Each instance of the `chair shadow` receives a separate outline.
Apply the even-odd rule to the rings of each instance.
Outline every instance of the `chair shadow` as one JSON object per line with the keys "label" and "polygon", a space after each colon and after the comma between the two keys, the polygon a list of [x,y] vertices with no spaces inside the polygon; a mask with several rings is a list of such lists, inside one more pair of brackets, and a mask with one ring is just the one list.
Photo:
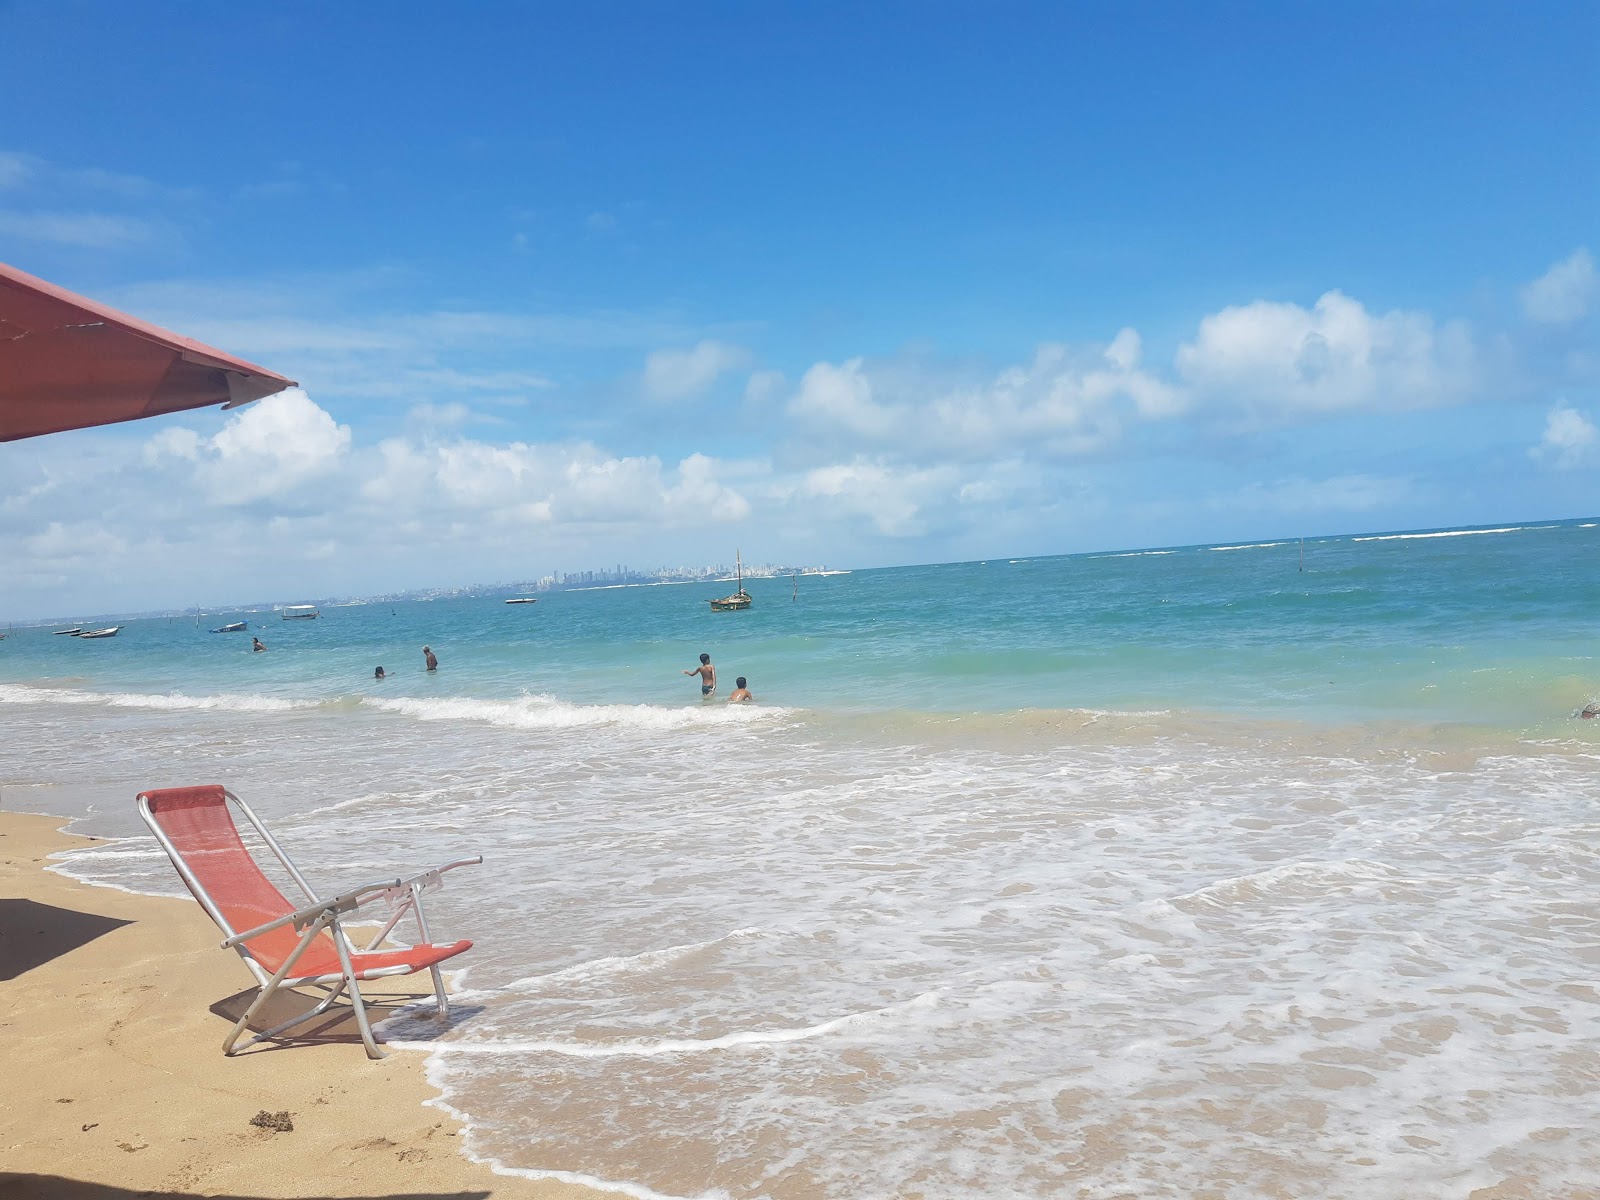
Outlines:
{"label": "chair shadow", "polygon": [[61,908],[22,898],[0,899],[0,980],[11,980],[34,968],[66,954],[120,927],[133,922],[92,913]]}
{"label": "chair shadow", "polygon": [[[239,1045],[237,1056],[309,1045],[361,1043],[360,1030],[347,997],[342,997],[327,1012],[288,1029],[269,1040],[247,1047]],[[377,1025],[396,1016],[408,1007],[425,1001],[425,1007],[415,1023],[440,1031],[451,1027],[464,1018],[482,1011],[482,1006],[452,1005],[448,1024],[433,1021],[431,1011],[432,992],[396,993],[370,993],[363,987],[362,995],[376,1040],[381,1044],[386,1040]],[[323,998],[322,993],[308,994],[280,988],[254,1016],[247,1028],[255,1034],[311,1012]],[[260,991],[252,987],[211,1004],[210,1011],[234,1024],[244,1015]]]}
{"label": "chair shadow", "polygon": [[[150,1200],[157,1197],[166,1200],[266,1200],[262,1197],[208,1192],[203,1194],[181,1191],[135,1190],[52,1175],[0,1172],[0,1197],[4,1200]],[[492,1193],[486,1190],[441,1192],[383,1193],[358,1200],[488,1200]],[[331,1200],[307,1193],[301,1195],[300,1200]]]}

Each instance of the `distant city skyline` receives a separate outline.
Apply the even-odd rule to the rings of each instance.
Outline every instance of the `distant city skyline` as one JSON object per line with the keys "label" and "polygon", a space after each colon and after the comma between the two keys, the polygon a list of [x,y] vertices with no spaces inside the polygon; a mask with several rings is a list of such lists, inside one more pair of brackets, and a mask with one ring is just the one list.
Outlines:
{"label": "distant city skyline", "polygon": [[296,4],[208,12],[94,3],[6,7],[0,97],[30,118],[0,137],[0,260],[299,379],[302,387],[231,413],[212,410],[0,445],[0,615],[173,608],[198,595],[361,595],[431,588],[579,562],[693,561],[728,555],[861,567],[1577,517],[1600,508],[1600,160],[1594,153],[1600,7],[1584,3],[1396,5],[874,6],[538,8],[492,2],[438,14]]}

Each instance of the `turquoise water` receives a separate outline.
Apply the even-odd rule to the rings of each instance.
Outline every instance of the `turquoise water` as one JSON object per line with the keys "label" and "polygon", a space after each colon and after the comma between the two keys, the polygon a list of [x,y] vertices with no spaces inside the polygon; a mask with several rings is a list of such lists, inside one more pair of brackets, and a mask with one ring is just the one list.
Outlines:
{"label": "turquoise water", "polygon": [[[1295,542],[856,571],[750,583],[751,611],[711,614],[720,584],[553,593],[519,607],[487,599],[328,608],[313,622],[222,611],[191,621],[129,621],[117,638],[86,642],[22,627],[0,644],[0,806],[56,813],[109,840],[60,864],[89,882],[184,897],[177,875],[133,815],[139,789],[221,781],[247,798],[322,891],[482,852],[486,865],[453,873],[429,913],[440,937],[470,937],[449,1028],[407,1017],[383,1034],[426,1053],[429,1077],[468,1124],[463,1150],[506,1171],[600,1186],[642,1200],[896,1200],[1273,1198],[1277,1200],[1543,1200],[1592,1196],[1600,1167],[1600,723],[1572,717],[1600,688],[1594,645],[1598,522],[1570,521],[1492,530],[1327,538]],[[688,669],[703,650],[718,664],[722,696],[745,674],[759,704],[701,703]],[[244,635],[205,632],[235,618],[252,623]]]}
{"label": "turquoise water", "polygon": [[[676,704],[696,694],[679,672],[710,651],[726,696],[741,673],[761,700],[809,709],[995,713],[1019,709],[1196,710],[1342,720],[1381,716],[1524,728],[1566,716],[1594,690],[1594,604],[1600,593],[1600,530],[1586,520],[1472,533],[1347,536],[1307,541],[1302,571],[1299,542],[964,563],[753,581],[751,610],[715,615],[705,602],[717,585],[634,587],[545,594],[535,606],[476,599],[325,608],[316,621],[281,621],[275,613],[209,612],[200,627],[185,619],[128,621],[117,638],[87,642],[22,628],[0,646],[0,679],[19,682],[71,679],[74,686],[112,692],[251,695],[297,699],[345,696],[512,699],[526,692],[576,704]],[[426,642],[442,660],[442,672],[424,678],[420,648]],[[248,619],[248,634],[211,634],[208,628]],[[380,685],[369,678],[380,663],[394,676]],[[251,633],[268,643],[266,654],[250,653]]]}

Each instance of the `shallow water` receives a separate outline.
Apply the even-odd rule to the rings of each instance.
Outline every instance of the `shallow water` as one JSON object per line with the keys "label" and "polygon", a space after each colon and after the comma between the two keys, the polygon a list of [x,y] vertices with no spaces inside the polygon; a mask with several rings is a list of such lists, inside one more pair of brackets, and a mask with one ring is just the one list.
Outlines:
{"label": "shallow water", "polygon": [[[145,787],[220,780],[249,798],[314,879],[342,882],[482,851],[487,865],[455,873],[435,900],[439,932],[473,937],[455,1023],[392,1023],[388,1038],[431,1048],[430,1074],[471,1123],[470,1151],[506,1168],[599,1181],[643,1197],[1431,1197],[1592,1197],[1600,1177],[1600,901],[1599,730],[1569,717],[1595,682],[1584,617],[1594,596],[1593,531],[1571,524],[1505,534],[1308,545],[1305,582],[1288,546],[865,572],[801,584],[801,602],[761,595],[750,613],[712,616],[687,588],[567,594],[524,607],[478,602],[353,609],[267,633],[267,656],[180,624],[140,623],[97,645],[25,630],[0,645],[0,797],[7,806],[86,815],[85,829],[126,839],[71,857],[67,870],[101,882],[179,894],[177,878],[132,817],[131,795]],[[752,680],[760,706],[698,705],[680,671],[700,648]],[[418,659],[393,681],[344,684],[405,653]],[[423,640],[441,654],[438,676],[418,671]]]}

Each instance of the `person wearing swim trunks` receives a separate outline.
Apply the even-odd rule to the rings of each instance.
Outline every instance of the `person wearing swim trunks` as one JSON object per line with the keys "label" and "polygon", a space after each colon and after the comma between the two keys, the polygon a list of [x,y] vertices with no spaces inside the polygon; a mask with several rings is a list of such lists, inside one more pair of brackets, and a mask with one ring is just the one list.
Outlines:
{"label": "person wearing swim trunks", "polygon": [[699,655],[700,665],[696,668],[685,670],[681,673],[688,675],[699,675],[701,682],[701,694],[703,699],[709,698],[715,691],[716,681],[715,668],[711,665],[710,656],[706,652]]}

